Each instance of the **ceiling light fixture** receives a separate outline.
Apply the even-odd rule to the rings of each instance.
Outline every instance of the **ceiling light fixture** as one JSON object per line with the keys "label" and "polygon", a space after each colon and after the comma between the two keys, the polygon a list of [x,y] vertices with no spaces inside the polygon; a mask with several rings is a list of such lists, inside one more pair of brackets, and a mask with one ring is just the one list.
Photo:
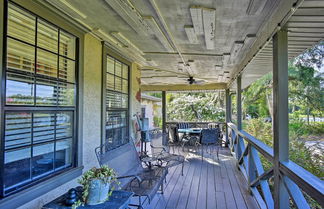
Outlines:
{"label": "ceiling light fixture", "polygon": [[223,65],[227,65],[229,61],[230,57],[231,54],[229,53],[224,53],[223,56]]}
{"label": "ceiling light fixture", "polygon": [[244,46],[247,48],[251,48],[252,44],[255,42],[256,38],[256,34],[247,34],[244,41]]}
{"label": "ceiling light fixture", "polygon": [[220,71],[218,70],[222,70],[223,66],[221,65],[215,65],[215,70]]}
{"label": "ceiling light fixture", "polygon": [[196,35],[202,35],[204,33],[203,26],[202,9],[202,7],[200,6],[191,6],[190,8],[190,12],[194,28]]}
{"label": "ceiling light fixture", "polygon": [[170,52],[174,52],[174,50],[169,41],[166,37],[164,33],[163,33],[161,29],[155,20],[154,17],[150,16],[146,16],[142,18],[150,28],[151,29],[150,32],[151,34],[156,36],[156,37],[167,51]]}
{"label": "ceiling light fixture", "polygon": [[146,24],[141,15],[131,3],[130,1],[112,0],[105,0],[114,10],[132,29],[133,27],[133,30],[141,35],[145,35],[146,36],[149,32],[149,26]]}
{"label": "ceiling light fixture", "polygon": [[130,48],[131,50],[135,50],[137,52],[141,55],[144,55],[144,53],[136,46],[124,36],[119,32],[111,32],[111,35],[115,38],[122,44],[126,47]]}
{"label": "ceiling light fixture", "polygon": [[207,8],[204,8],[202,9],[203,17],[203,25],[205,36],[206,48],[210,50],[214,49],[215,28],[216,9]]}
{"label": "ceiling light fixture", "polygon": [[185,31],[187,35],[188,39],[191,44],[198,44],[198,40],[195,32],[193,26],[189,26],[187,25],[185,26],[184,27]]}

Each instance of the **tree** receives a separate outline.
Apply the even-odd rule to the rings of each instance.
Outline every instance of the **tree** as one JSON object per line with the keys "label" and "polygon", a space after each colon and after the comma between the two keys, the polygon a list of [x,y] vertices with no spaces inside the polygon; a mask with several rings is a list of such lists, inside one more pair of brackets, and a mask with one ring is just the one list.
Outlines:
{"label": "tree", "polygon": [[224,92],[214,92],[212,93],[167,93],[167,113],[169,122],[170,121],[224,121],[225,114],[224,109],[225,102],[224,101]]}

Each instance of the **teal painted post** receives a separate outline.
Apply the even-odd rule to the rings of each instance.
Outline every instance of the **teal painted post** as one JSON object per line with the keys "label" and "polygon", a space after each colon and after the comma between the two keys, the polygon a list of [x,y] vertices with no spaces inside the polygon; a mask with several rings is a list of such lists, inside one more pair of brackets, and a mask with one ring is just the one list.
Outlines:
{"label": "teal painted post", "polygon": [[166,128],[166,92],[164,91],[162,91],[162,143],[163,145],[167,145],[168,141],[167,143]]}
{"label": "teal painted post", "polygon": [[288,162],[289,158],[289,147],[288,124],[288,55],[288,42],[287,33],[286,29],[282,29],[276,33],[273,38],[273,135],[274,157],[274,199],[275,207],[280,209],[289,208],[289,196],[284,184],[283,180],[280,176],[280,162]]}
{"label": "teal painted post", "polygon": [[242,107],[241,94],[242,90],[241,83],[241,76],[240,74],[237,78],[237,96],[236,94],[237,98],[237,126],[238,130],[242,130]]}
{"label": "teal painted post", "polygon": [[225,92],[226,108],[226,115],[225,119],[226,123],[225,129],[226,127],[226,139],[225,146],[228,147],[229,142],[229,138],[228,123],[232,120],[230,119],[231,115],[231,109],[230,96],[229,92],[230,93],[229,89],[226,89]]}

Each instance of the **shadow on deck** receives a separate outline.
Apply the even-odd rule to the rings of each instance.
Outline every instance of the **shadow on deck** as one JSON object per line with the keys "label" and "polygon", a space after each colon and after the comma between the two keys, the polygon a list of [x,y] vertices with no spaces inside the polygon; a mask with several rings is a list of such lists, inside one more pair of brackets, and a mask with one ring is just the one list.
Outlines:
{"label": "shadow on deck", "polygon": [[215,150],[212,154],[204,154],[204,161],[201,160],[201,155],[193,152],[184,152],[180,149],[176,149],[175,152],[186,156],[186,160],[184,170],[184,176],[181,176],[181,165],[169,169],[169,173],[167,176],[167,182],[164,190],[164,194],[157,193],[151,203],[144,206],[145,209],[160,209],[164,208],[173,209],[233,209],[238,208],[242,209],[253,208],[259,208],[256,202],[248,191],[247,182],[236,166],[235,160],[231,155],[229,149],[225,148],[221,148],[218,161]]}

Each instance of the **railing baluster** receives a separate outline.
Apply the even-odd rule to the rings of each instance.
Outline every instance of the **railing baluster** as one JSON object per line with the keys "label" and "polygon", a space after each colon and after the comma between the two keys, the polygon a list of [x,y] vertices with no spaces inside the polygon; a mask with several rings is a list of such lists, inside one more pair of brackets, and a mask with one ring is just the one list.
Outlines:
{"label": "railing baluster", "polygon": [[286,176],[282,176],[282,177],[284,181],[285,186],[291,198],[295,205],[298,209],[310,209],[310,208],[304,196],[298,186],[291,180]]}

